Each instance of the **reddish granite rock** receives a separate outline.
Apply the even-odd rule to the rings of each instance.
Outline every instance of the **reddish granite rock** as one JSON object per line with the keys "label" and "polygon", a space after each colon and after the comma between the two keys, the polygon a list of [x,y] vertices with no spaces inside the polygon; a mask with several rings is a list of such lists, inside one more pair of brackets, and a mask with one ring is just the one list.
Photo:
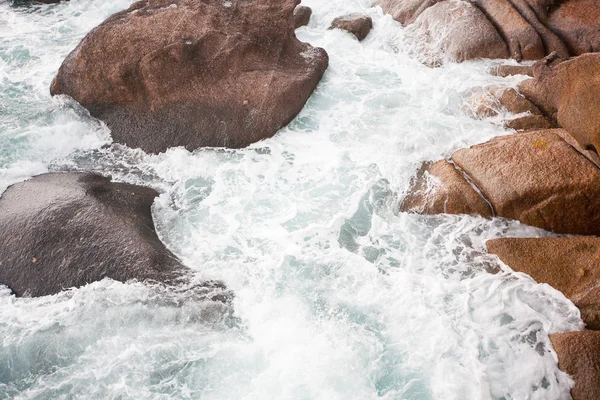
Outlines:
{"label": "reddish granite rock", "polygon": [[571,393],[573,400],[585,400],[600,399],[600,332],[594,331],[577,331],[575,332],[556,334],[550,335],[550,339],[558,358],[558,365],[560,369],[572,376],[576,385],[572,388]]}
{"label": "reddish granite rock", "polygon": [[295,37],[293,12],[298,0],[268,0],[256,1],[234,0],[226,2],[207,0],[143,0],[135,3],[128,9],[113,15],[89,33],[63,63],[51,86],[51,94],[68,94],[90,111],[92,115],[106,122],[115,141],[150,152],[161,152],[173,146],[183,146],[190,150],[205,146],[243,147],[273,135],[297,115],[317,85],[328,65],[328,57],[325,51],[301,42]]}
{"label": "reddish granite rock", "polygon": [[443,160],[433,163],[424,163],[411,184],[409,192],[400,205],[400,212],[417,212],[423,214],[437,214],[441,213],[460,214],[477,214],[485,216],[492,216],[492,211],[489,205],[464,178],[463,174],[447,161]]}
{"label": "reddish granite rock", "polygon": [[488,241],[486,245],[489,252],[495,254],[506,264],[516,271],[526,273],[539,283],[546,283],[560,291],[580,309],[582,318],[587,325],[588,329],[600,329],[600,238],[587,236],[585,237],[550,238],[505,238]]}
{"label": "reddish granite rock", "polygon": [[520,92],[539,107],[548,116],[555,120],[559,126],[568,131],[578,142],[583,148],[594,148],[600,152],[600,94],[600,54],[586,54],[563,62],[555,56],[550,56],[534,65],[534,79],[526,80],[519,85]]}
{"label": "reddish granite rock", "polygon": [[560,3],[557,9],[550,14],[547,24],[567,45],[572,55],[578,55],[589,52],[595,52],[600,51],[600,3],[596,0],[567,0]]}
{"label": "reddish granite rock", "polygon": [[497,215],[507,218],[519,220],[527,224],[560,233],[600,235],[600,169],[561,137],[565,132],[559,129],[551,129],[498,137],[486,143],[459,150],[453,154],[452,159],[473,181],[492,205]]}
{"label": "reddish granite rock", "polygon": [[556,127],[542,115],[528,115],[519,117],[504,121],[504,127],[508,129],[512,129],[518,131],[524,131],[546,129],[551,129]]}
{"label": "reddish granite rock", "polygon": [[505,77],[509,76],[518,75],[525,75],[533,77],[532,67],[527,65],[502,65],[498,66],[490,68],[490,74],[497,76]]}
{"label": "reddish granite rock", "polygon": [[370,16],[355,13],[335,18],[332,23],[330,29],[337,29],[344,30],[352,34],[360,41],[364,40],[372,28],[372,20]]}
{"label": "reddish granite rock", "polygon": [[401,1],[397,0],[377,0],[374,4],[374,6],[380,6],[385,14],[389,14],[397,21],[404,25],[412,23],[424,10],[443,0],[405,0]]}

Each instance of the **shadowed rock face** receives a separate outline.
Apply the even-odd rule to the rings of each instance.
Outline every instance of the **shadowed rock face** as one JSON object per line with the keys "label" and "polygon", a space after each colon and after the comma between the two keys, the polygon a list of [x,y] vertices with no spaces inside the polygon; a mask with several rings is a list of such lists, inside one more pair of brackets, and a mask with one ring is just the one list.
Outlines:
{"label": "shadowed rock face", "polygon": [[294,20],[294,24],[295,28],[299,28],[299,27],[308,25],[310,21],[310,18],[312,14],[312,9],[306,6],[298,5],[294,10],[293,14]]}
{"label": "shadowed rock face", "polygon": [[573,332],[550,335],[550,339],[558,358],[559,368],[570,375],[571,375],[575,382],[574,386],[571,390],[572,400],[583,400],[600,399],[600,356],[600,332],[594,331],[579,331]]}
{"label": "shadowed rock face", "polygon": [[580,309],[582,319],[586,324],[588,329],[600,329],[600,287],[598,283],[600,279],[600,237],[566,237],[564,238],[506,238],[490,240],[486,244],[489,252],[495,254],[506,264],[514,270],[528,274],[539,283],[546,283],[560,291]]}
{"label": "shadowed rock face", "polygon": [[190,150],[205,146],[242,147],[271,136],[288,123],[300,111],[321,78],[328,64],[326,51],[296,40],[293,12],[297,0],[145,0],[134,3],[129,9],[112,16],[89,33],[63,63],[51,86],[51,94],[68,94],[90,111],[92,115],[106,122],[115,141],[150,152],[162,152],[170,147],[183,146]]}
{"label": "shadowed rock face", "polygon": [[[42,296],[57,293],[66,288],[77,287],[108,277],[119,281],[136,280],[150,280],[170,284],[178,283],[189,271],[163,244],[156,235],[151,213],[151,206],[158,193],[150,188],[121,183],[115,183],[104,177],[90,173],[50,173],[37,176],[28,181],[10,186],[0,197],[0,283],[8,286],[18,296]],[[224,287],[217,283],[208,282],[206,286],[213,286],[218,292]]]}

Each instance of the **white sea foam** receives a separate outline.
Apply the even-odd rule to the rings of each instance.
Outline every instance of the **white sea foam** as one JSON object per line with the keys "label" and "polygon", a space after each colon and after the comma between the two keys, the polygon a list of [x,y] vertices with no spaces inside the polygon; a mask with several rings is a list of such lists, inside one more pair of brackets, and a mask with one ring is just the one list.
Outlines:
{"label": "white sea foam", "polygon": [[[241,150],[207,149],[190,152],[177,148],[155,156],[110,143],[106,128],[63,99],[50,99],[48,86],[61,61],[85,33],[111,13],[128,6],[132,1],[73,0],[59,5],[17,10],[0,3],[0,126],[0,188],[46,170],[93,169],[125,181],[150,185],[162,191],[153,211],[161,237],[202,278],[222,279],[235,293],[233,318],[207,320],[206,306],[182,294],[168,294],[138,283],[123,284],[107,280],[54,296],[35,299],[16,299],[0,289],[0,398],[303,399],[568,399],[569,379],[557,369],[547,333],[581,328],[578,310],[558,292],[512,271],[484,252],[485,240],[501,236],[544,236],[548,233],[514,222],[468,216],[421,216],[396,213],[396,205],[422,161],[448,156],[454,150],[507,132],[487,121],[475,121],[460,113],[464,95],[475,87],[508,80],[488,76],[485,72],[492,62],[473,62],[430,69],[414,59],[401,27],[378,9],[368,9],[370,1],[306,0],[314,12],[310,26],[298,29],[298,37],[328,50],[331,66],[302,113],[276,136]],[[334,17],[353,11],[366,12],[374,18],[374,30],[362,44],[344,32],[326,30]]]}

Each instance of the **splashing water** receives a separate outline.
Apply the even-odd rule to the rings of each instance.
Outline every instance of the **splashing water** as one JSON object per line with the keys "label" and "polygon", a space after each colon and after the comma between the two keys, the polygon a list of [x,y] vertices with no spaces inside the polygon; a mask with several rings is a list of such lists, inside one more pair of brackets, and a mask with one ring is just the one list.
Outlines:
{"label": "splashing water", "polygon": [[[50,297],[17,299],[0,286],[0,399],[67,399],[78,398],[149,399],[195,398],[212,399],[567,399],[571,380],[559,370],[547,336],[549,332],[582,329],[578,310],[558,292],[512,271],[484,251],[485,240],[501,236],[544,236],[548,233],[511,221],[465,216],[422,216],[397,213],[397,203],[422,161],[448,156],[455,150],[507,132],[487,122],[470,119],[461,112],[462,99],[472,88],[496,82],[518,82],[489,76],[486,71],[493,62],[472,62],[432,69],[418,63],[400,25],[364,0],[305,1],[314,10],[310,25],[296,31],[300,39],[325,48],[330,56],[330,69],[300,115],[272,138],[240,150],[206,149],[190,152],[177,147],[157,156],[112,144],[107,128],[67,99],[49,97],[49,84],[65,56],[92,27],[133,1],[125,0],[74,0],[57,5],[14,7],[0,1],[0,192],[9,185],[48,170],[95,170],[126,182],[149,185],[162,191],[153,208],[157,227],[163,241],[203,278],[222,279],[235,293],[233,318],[220,318],[185,293],[165,293],[139,283],[122,283],[106,280]],[[356,10],[373,16],[374,29],[362,44],[345,32],[327,30],[332,18]]]}

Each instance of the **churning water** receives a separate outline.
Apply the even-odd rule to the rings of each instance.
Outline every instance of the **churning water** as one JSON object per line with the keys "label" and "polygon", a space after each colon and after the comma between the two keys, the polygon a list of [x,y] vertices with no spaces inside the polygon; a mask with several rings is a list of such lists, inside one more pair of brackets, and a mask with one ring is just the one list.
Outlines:
{"label": "churning water", "polygon": [[[305,0],[314,12],[310,26],[297,30],[300,39],[325,48],[331,57],[329,71],[300,115],[276,136],[241,150],[207,149],[189,152],[177,147],[157,156],[112,144],[108,130],[67,99],[49,97],[49,84],[65,56],[89,30],[113,13],[130,5],[130,0],[72,0],[59,5],[16,7],[0,1],[0,192],[13,183],[50,170],[95,170],[126,182],[149,185],[162,191],[153,208],[158,231],[164,242],[204,279],[221,279],[236,293],[231,314],[221,317],[186,293],[170,293],[138,283],[100,282],[52,296],[33,299],[13,297],[5,287],[0,287],[0,399],[345,399],[567,399],[571,379],[559,371],[547,335],[552,332],[582,328],[578,310],[558,292],[512,271],[484,252],[485,240],[500,236],[540,236],[546,233],[514,222],[468,216],[422,216],[397,213],[397,204],[421,162],[448,156],[455,150],[506,132],[489,121],[474,121],[460,112],[463,99],[472,88],[497,81],[518,82],[486,75],[490,62],[472,62],[431,69],[418,62],[402,28],[378,9],[369,9],[369,0]],[[333,17],[359,10],[374,17],[374,30],[362,44],[343,32],[326,30]]]}

